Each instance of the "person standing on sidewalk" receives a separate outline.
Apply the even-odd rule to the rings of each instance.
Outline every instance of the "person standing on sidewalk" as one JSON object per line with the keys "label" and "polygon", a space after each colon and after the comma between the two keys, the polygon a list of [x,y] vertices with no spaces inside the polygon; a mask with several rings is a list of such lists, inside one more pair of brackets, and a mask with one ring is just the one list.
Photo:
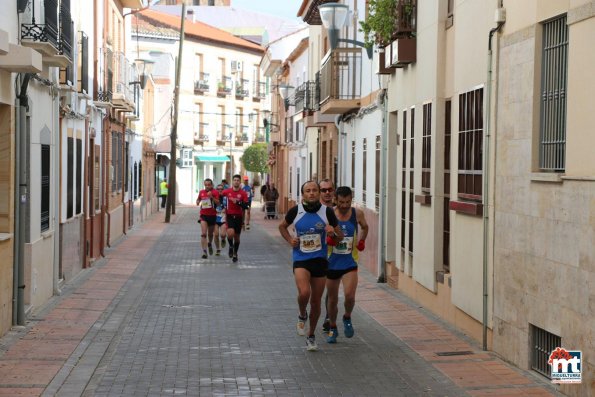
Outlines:
{"label": "person standing on sidewalk", "polygon": [[241,175],[234,175],[232,179],[232,187],[223,191],[222,196],[226,198],[227,202],[226,212],[227,230],[227,238],[229,246],[229,255],[233,262],[238,262],[238,251],[240,243],[240,236],[243,224],[243,217],[246,206],[247,208],[248,198],[246,193],[241,187]]}
{"label": "person standing on sidewalk", "polygon": [[[332,244],[336,241],[333,237],[336,233],[338,240],[343,236],[334,211],[320,203],[320,191],[317,181],[308,181],[302,185],[301,190],[303,199],[301,204],[293,207],[289,210],[279,226],[280,235],[293,247],[293,271],[298,294],[297,298],[299,309],[297,327],[297,335],[305,335],[305,324],[308,319],[307,309],[308,301],[310,305],[309,327],[306,339],[307,351],[314,351],[318,349],[314,334],[321,311],[321,298],[325,287],[328,264],[327,253],[327,237],[332,237],[328,239]],[[297,236],[291,236],[288,228],[293,223]]]}
{"label": "person standing on sidewalk", "polygon": [[242,188],[246,193],[248,197],[248,201],[246,210],[245,211],[245,226],[246,230],[250,230],[251,205],[254,194],[253,193],[253,189],[250,185],[248,176],[244,176],[244,183],[242,187]]}
{"label": "person standing on sidewalk", "polygon": [[330,328],[327,339],[327,343],[336,343],[338,333],[337,324],[339,287],[342,281],[344,294],[344,310],[343,321],[345,337],[350,338],[354,336],[354,329],[351,320],[351,316],[355,303],[355,297],[358,280],[358,252],[365,250],[365,242],[368,232],[368,226],[363,211],[352,207],[353,194],[351,188],[343,186],[336,189],[336,203],[335,214],[339,222],[340,228],[344,235],[343,239],[331,248],[326,284],[328,301],[327,307],[329,316]]}
{"label": "person standing on sidewalk", "polygon": [[167,179],[164,179],[160,184],[160,190],[161,204],[161,208],[165,208],[168,194],[168,186]]}
{"label": "person standing on sidewalk", "polygon": [[[335,187],[333,182],[329,179],[324,179],[319,183],[320,189],[320,202],[328,207],[333,208],[335,207]],[[325,296],[324,302],[325,310],[325,316],[322,327],[324,333],[328,334],[330,328],[330,324],[328,312],[328,290]]]}
{"label": "person standing on sidewalk", "polygon": [[[202,258],[205,259],[208,257],[207,252],[208,247],[209,255],[213,255],[213,250],[212,245],[217,213],[216,207],[219,203],[219,193],[213,189],[213,182],[210,178],[204,179],[204,189],[200,191],[196,200],[196,205],[200,206],[200,217],[199,221],[201,225],[201,246],[203,250]],[[207,240],[207,232],[208,234],[208,243]]]}

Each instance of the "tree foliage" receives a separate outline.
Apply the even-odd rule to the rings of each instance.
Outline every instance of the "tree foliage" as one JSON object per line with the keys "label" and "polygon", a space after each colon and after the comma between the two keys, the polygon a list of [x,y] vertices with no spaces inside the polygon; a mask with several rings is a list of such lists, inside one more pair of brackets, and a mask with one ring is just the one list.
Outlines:
{"label": "tree foliage", "polygon": [[265,173],[268,171],[268,167],[267,163],[268,157],[267,144],[263,143],[255,143],[249,147],[245,150],[241,160],[246,170],[252,172]]}
{"label": "tree foliage", "polygon": [[395,23],[395,17],[397,4],[397,0],[369,0],[369,14],[365,21],[360,22],[362,32],[364,33],[366,45],[372,45],[376,43],[382,46],[390,43],[394,29]]}

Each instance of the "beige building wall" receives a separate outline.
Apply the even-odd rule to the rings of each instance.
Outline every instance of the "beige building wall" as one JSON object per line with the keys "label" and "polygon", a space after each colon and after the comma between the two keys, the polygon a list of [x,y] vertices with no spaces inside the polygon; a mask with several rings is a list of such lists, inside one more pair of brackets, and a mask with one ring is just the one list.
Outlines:
{"label": "beige building wall", "polygon": [[[388,243],[397,247],[387,270],[389,282],[460,329],[481,341],[483,316],[483,220],[480,213],[475,215],[450,210],[450,272],[443,267],[444,164],[445,132],[445,101],[451,99],[450,184],[450,201],[463,201],[457,197],[458,135],[459,127],[459,95],[480,88],[484,89],[484,114],[487,94],[488,40],[489,31],[496,26],[493,15],[499,5],[498,1],[472,1],[454,1],[453,26],[447,26],[447,2],[418,2],[417,23],[416,62],[391,74],[388,87],[388,131],[397,131],[397,150],[389,149],[389,159],[395,158],[396,172],[389,171],[390,185],[388,203],[396,208],[391,219],[397,225],[395,230],[389,230],[388,236],[394,235],[396,240]],[[421,185],[423,118],[423,104],[431,104],[431,203],[423,202]],[[403,138],[411,136],[411,109],[415,108],[414,153],[414,173],[413,192],[416,197],[412,207],[408,198],[402,202],[402,160],[405,153],[408,165],[410,146],[404,150]],[[402,236],[400,224],[403,207],[408,220],[413,213],[413,254],[408,253],[409,239],[408,228]],[[490,328],[492,286],[491,263],[488,263],[488,296],[488,325]],[[407,131],[403,131],[403,114],[407,111]],[[408,171],[406,187],[410,186]],[[405,251],[400,248],[403,240]]]}
{"label": "beige building wall", "polygon": [[[522,368],[531,368],[532,325],[560,337],[562,346],[570,350],[583,350],[582,385],[560,385],[560,391],[571,396],[592,396],[595,389],[595,292],[595,182],[594,129],[595,119],[593,93],[595,85],[595,54],[593,43],[595,36],[595,2],[591,1],[503,1],[508,13],[500,44],[497,119],[496,211],[495,215],[496,229],[494,266],[494,351]],[[540,172],[538,158],[540,127],[540,104],[543,22],[566,13],[569,34],[568,48],[565,171],[557,173]]]}

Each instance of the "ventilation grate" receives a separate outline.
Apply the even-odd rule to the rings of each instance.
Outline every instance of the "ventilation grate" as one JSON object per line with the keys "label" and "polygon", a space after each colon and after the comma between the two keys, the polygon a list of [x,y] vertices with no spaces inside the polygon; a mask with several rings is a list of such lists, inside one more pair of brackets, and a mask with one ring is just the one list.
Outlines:
{"label": "ventilation grate", "polygon": [[557,347],[561,347],[561,337],[558,336],[536,326],[530,324],[531,338],[531,369],[549,378],[550,378],[550,369],[548,363],[550,353]]}

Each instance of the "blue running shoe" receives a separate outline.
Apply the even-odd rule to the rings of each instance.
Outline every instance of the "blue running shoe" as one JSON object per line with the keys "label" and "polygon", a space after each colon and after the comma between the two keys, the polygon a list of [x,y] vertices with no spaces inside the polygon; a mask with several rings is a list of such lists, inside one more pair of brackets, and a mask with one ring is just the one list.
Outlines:
{"label": "blue running shoe", "polygon": [[327,338],[327,343],[332,344],[333,344],[337,343],[338,331],[339,330],[335,327],[331,328],[330,327]]}
{"label": "blue running shoe", "polygon": [[343,318],[344,331],[345,337],[350,338],[354,336],[354,329],[351,320],[351,318],[347,318],[343,317]]}

